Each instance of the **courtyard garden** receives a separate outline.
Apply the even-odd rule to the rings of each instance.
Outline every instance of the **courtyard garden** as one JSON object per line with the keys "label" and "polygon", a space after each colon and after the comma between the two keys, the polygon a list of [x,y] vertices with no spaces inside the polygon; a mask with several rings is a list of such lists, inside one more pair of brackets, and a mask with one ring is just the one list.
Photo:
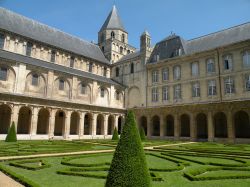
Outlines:
{"label": "courtyard garden", "polygon": [[[172,187],[178,187],[182,186],[189,187],[207,187],[205,186],[222,187],[232,186],[247,187],[250,183],[250,145],[242,144],[199,143],[182,144],[182,142],[173,142],[161,140],[153,140],[143,142],[145,148],[146,158],[152,180],[152,186],[159,187],[171,186]],[[68,156],[46,157],[9,160],[0,162],[0,169],[5,173],[27,186],[57,187],[58,186],[62,187],[75,186],[82,186],[93,187],[104,186],[113,155],[112,151],[111,153],[106,153],[84,154]],[[1,156],[12,155],[31,155],[45,153],[68,152],[73,152],[91,150],[110,150],[115,148],[117,141],[105,140],[82,140],[80,141],[22,141],[15,143],[10,143],[0,142],[1,150]],[[152,149],[152,145],[156,147]]]}

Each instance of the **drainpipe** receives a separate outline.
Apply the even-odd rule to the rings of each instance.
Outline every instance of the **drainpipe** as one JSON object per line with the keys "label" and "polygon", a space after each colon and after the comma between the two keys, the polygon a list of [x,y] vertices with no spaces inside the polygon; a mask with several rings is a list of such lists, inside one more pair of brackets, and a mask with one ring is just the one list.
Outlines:
{"label": "drainpipe", "polygon": [[220,62],[219,58],[220,60],[219,55],[219,49],[216,50],[217,54],[218,68],[219,83],[219,87],[220,93],[219,98],[220,96],[220,102],[222,102],[222,93],[223,89],[222,91],[221,80],[221,71],[220,66]]}

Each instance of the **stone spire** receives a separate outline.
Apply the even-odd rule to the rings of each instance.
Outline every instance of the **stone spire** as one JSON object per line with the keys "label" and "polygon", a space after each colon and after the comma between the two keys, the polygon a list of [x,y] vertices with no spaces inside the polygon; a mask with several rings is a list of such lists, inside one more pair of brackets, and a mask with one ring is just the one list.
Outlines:
{"label": "stone spire", "polygon": [[126,32],[126,31],[118,14],[118,13],[117,9],[115,5],[113,5],[113,7],[107,18],[101,28],[99,32],[102,32],[103,30],[112,29],[116,29],[121,30]]}

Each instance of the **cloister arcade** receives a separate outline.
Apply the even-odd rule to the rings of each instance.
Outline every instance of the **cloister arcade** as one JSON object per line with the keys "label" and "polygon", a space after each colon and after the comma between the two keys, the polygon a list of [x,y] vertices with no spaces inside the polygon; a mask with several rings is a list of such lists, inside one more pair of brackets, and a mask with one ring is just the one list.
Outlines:
{"label": "cloister arcade", "polygon": [[72,138],[109,138],[112,136],[115,126],[118,130],[120,134],[121,131],[123,122],[124,122],[124,114],[110,113],[106,112],[90,111],[72,111],[68,109],[58,108],[45,107],[21,106],[13,106],[6,104],[0,104],[0,137],[2,140],[7,133],[9,128],[12,121],[14,121],[16,125],[17,135],[26,139],[34,137],[34,139],[39,139],[39,137],[48,138],[60,137],[65,139]]}

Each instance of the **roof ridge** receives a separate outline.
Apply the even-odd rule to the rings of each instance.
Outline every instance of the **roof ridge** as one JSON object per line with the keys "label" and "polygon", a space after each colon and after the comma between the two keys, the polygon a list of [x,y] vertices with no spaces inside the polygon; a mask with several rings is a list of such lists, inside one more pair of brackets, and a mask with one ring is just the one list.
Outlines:
{"label": "roof ridge", "polygon": [[44,23],[40,22],[36,20],[25,16],[8,9],[4,8],[5,7],[0,7],[0,9],[4,9],[3,10],[8,12],[12,14],[15,14],[21,17],[33,22],[42,26],[44,26],[52,30],[59,32],[61,32],[61,33],[66,35],[72,38],[74,38],[82,41],[95,46],[98,47],[98,45],[94,43],[90,42],[79,37],[65,32],[57,28],[47,25]]}
{"label": "roof ridge", "polygon": [[250,21],[237,25],[230,27],[220,30],[207,34],[200,36],[187,40],[186,39],[187,42],[191,41],[205,37],[215,34],[226,31],[226,30],[230,30],[244,25],[250,24]]}

